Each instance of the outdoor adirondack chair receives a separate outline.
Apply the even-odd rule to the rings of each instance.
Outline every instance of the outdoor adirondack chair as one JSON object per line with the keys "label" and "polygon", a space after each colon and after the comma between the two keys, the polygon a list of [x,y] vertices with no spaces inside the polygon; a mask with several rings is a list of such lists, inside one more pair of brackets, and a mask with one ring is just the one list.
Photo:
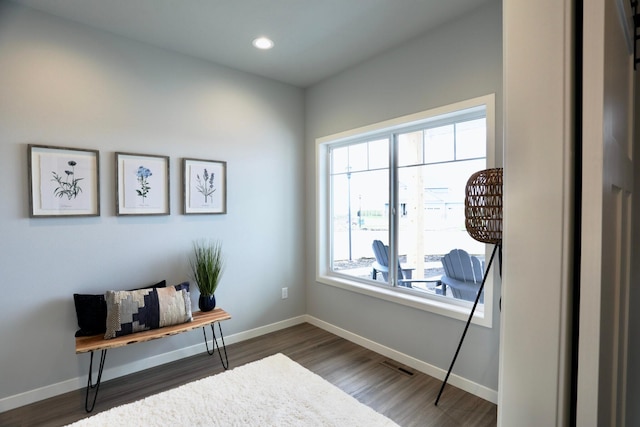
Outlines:
{"label": "outdoor adirondack chair", "polygon": [[[482,261],[475,256],[471,256],[465,251],[461,249],[454,249],[441,259],[445,273],[441,278],[442,284],[449,287],[454,298],[462,299],[474,302],[483,279],[483,274],[484,266]],[[480,298],[479,302],[483,303],[483,293]]]}
{"label": "outdoor adirondack chair", "polygon": [[[372,277],[375,281],[377,278],[377,274],[381,273],[385,281],[388,281],[389,263],[389,247],[379,240],[373,240],[372,247],[376,260],[372,265]],[[401,267],[399,260],[398,263],[398,277],[400,285],[409,286],[403,283],[401,279],[411,279],[412,277],[413,268]]]}

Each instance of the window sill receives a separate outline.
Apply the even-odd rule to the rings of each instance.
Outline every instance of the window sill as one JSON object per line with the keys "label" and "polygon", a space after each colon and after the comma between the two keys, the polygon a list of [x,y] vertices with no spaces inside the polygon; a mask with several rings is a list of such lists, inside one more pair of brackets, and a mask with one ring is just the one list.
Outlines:
{"label": "window sill", "polygon": [[[455,303],[449,299],[440,296],[432,295],[420,295],[415,291],[379,286],[356,280],[345,276],[331,275],[320,275],[315,278],[318,283],[331,286],[413,308],[452,318],[467,322],[472,307],[472,303],[464,302]],[[491,316],[476,308],[472,321],[473,324],[490,328],[492,327]]]}

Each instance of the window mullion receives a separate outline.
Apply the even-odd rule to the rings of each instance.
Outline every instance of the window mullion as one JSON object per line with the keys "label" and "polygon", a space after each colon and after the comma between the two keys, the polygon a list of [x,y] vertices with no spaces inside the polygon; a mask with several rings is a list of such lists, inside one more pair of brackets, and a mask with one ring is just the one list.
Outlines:
{"label": "window mullion", "polygon": [[399,224],[398,219],[398,209],[399,203],[398,199],[399,195],[398,172],[398,139],[399,137],[397,133],[393,133],[389,135],[390,147],[390,180],[389,187],[390,191],[389,200],[390,205],[389,214],[389,278],[391,286],[398,286],[398,279],[397,275],[398,269],[398,237],[397,232]]}

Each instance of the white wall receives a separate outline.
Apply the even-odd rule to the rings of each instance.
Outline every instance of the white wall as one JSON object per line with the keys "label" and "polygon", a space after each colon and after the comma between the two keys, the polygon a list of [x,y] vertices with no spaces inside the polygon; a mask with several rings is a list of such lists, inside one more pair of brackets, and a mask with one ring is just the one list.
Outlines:
{"label": "white wall", "polygon": [[570,276],[572,267],[572,165],[573,153],[571,24],[573,2],[552,0],[533,2],[504,0],[505,168],[503,302],[500,380],[498,408],[498,424],[504,426],[566,426],[568,421],[568,317]]}
{"label": "white wall", "polygon": [[[496,93],[496,129],[502,129],[502,21],[500,1],[491,1],[482,7],[457,20],[310,88],[306,97],[306,216],[309,220],[306,225],[307,242],[307,308],[309,314],[359,336],[396,350],[446,372],[464,327],[464,322],[340,289],[315,282],[316,243],[315,238],[315,139],[321,137],[486,94]],[[500,315],[498,308],[500,285],[494,291],[494,329],[472,325],[453,372],[494,391],[498,384],[498,346]],[[502,135],[498,131],[496,159],[502,159]]]}
{"label": "white wall", "polygon": [[[300,89],[125,40],[61,20],[4,1],[0,5],[0,268],[2,288],[0,334],[0,411],[7,408],[7,398],[87,376],[88,356],[74,354],[75,315],[72,294],[130,288],[164,279],[173,284],[189,279],[187,259],[193,240],[204,237],[221,238],[229,263],[217,295],[218,303],[234,317],[223,325],[227,336],[305,314],[303,271],[303,158],[304,94]],[[101,216],[93,218],[28,219],[27,147],[29,143],[100,150]],[[114,155],[115,151],[170,155],[171,216],[159,217],[115,217]],[[181,157],[227,160],[228,164],[228,215],[182,216]],[[109,352],[106,367],[113,368],[201,343],[202,335],[195,332]],[[289,300],[280,300],[280,287],[289,286]]]}

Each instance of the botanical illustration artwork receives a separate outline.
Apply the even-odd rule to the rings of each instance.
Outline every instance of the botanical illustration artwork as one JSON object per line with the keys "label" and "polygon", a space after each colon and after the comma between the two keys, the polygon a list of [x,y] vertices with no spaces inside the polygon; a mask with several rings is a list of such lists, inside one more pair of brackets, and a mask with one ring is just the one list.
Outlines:
{"label": "botanical illustration artwork", "polygon": [[133,208],[154,209],[160,208],[163,203],[162,195],[160,190],[162,186],[159,173],[154,174],[152,171],[160,171],[163,167],[163,160],[147,159],[142,163],[137,159],[125,159],[123,175],[125,195],[124,196],[125,207]]}
{"label": "botanical illustration artwork", "polygon": [[209,199],[213,200],[212,195],[216,190],[214,186],[214,181],[215,173],[209,174],[206,168],[205,168],[202,174],[202,179],[200,174],[196,174],[196,189],[204,198],[204,203],[205,205],[209,203]]}
{"label": "botanical illustration artwork", "polygon": [[165,156],[142,155],[123,153],[116,153],[117,185],[117,215],[164,215],[169,214],[169,158]]}
{"label": "botanical illustration artwork", "polygon": [[184,214],[205,214],[226,213],[226,162],[194,159],[183,159],[184,185]]}
{"label": "botanical illustration artwork", "polygon": [[75,176],[75,167],[77,163],[74,159],[67,162],[71,169],[65,169],[65,174],[64,178],[55,171],[52,171],[53,176],[53,180],[57,182],[58,186],[54,190],[54,195],[57,197],[62,198],[66,196],[68,200],[75,199],[82,190],[79,183],[83,178]]}
{"label": "botanical illustration artwork", "polygon": [[143,201],[143,204],[151,188],[149,184],[149,178],[152,174],[150,169],[143,166],[139,166],[136,173],[139,184],[139,188],[135,190],[140,198],[141,197]]}
{"label": "botanical illustration artwork", "polygon": [[89,216],[99,215],[98,151],[92,150],[80,150],[58,147],[29,145],[30,212],[31,217],[46,216],[68,216],[72,215]]}
{"label": "botanical illustration artwork", "polygon": [[65,153],[60,155],[42,156],[40,159],[40,206],[45,210],[55,211],[78,210],[89,210],[91,207],[91,201],[89,196],[84,194],[83,190],[84,186],[89,184],[85,179],[90,173],[90,167],[86,160]]}

